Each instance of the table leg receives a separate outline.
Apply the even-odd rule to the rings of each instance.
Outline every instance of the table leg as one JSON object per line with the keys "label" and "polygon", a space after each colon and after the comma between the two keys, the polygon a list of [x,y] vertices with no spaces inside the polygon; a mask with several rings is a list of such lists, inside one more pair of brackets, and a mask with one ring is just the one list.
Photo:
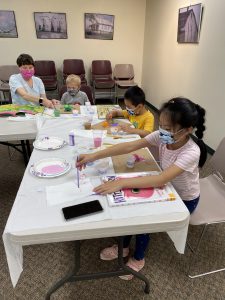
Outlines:
{"label": "table leg", "polygon": [[28,163],[27,151],[26,148],[24,140],[21,140],[22,151],[25,165],[29,164]]}
{"label": "table leg", "polygon": [[117,276],[132,274],[139,279],[145,282],[145,287],[144,292],[149,294],[150,290],[150,285],[148,279],[142,274],[131,269],[124,264],[122,253],[123,249],[123,237],[119,237],[118,248],[119,249],[118,254],[118,262],[120,269],[106,272],[102,272],[76,275],[80,268],[80,241],[76,241],[75,244],[75,262],[74,269],[53,285],[49,290],[46,295],[45,300],[50,300],[51,294],[53,293],[67,282],[71,282],[87,280],[91,280],[95,279],[112,277]]}
{"label": "table leg", "polygon": [[31,153],[31,152],[29,140],[26,140],[26,144],[27,154],[30,159]]}

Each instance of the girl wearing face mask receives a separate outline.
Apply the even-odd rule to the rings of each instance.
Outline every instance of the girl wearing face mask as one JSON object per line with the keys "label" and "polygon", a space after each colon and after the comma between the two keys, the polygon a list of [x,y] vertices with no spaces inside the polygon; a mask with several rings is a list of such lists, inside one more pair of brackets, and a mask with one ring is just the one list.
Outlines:
{"label": "girl wearing face mask", "polygon": [[[82,154],[79,158],[78,167],[84,167],[87,162],[91,162],[105,157],[118,155],[128,153],[150,145],[157,146],[159,150],[160,164],[162,171],[159,175],[148,176],[132,179],[133,178],[119,180],[105,183],[95,188],[94,192],[104,195],[126,188],[137,188],[160,187],[171,181],[190,213],[194,211],[198,204],[200,198],[199,175],[199,171],[198,166],[202,167],[205,162],[207,156],[206,147],[202,139],[205,128],[204,124],[205,120],[205,110],[197,104],[185,98],[173,98],[162,106],[160,111],[159,126],[158,130],[139,140],[128,143],[122,143],[92,154]],[[139,271],[143,268],[145,263],[144,256],[149,240],[149,234],[136,235],[136,248],[133,257],[129,259],[127,265],[137,271]],[[111,260],[117,258],[118,254],[118,249],[116,245],[103,250],[100,255],[101,259],[106,260]],[[124,244],[123,255],[128,257],[131,236],[124,237]],[[197,139],[195,142],[189,134],[195,133]],[[131,279],[132,275],[122,276],[122,279]]]}
{"label": "girl wearing face mask", "polygon": [[137,134],[144,137],[154,130],[154,117],[152,113],[146,109],[145,104],[145,96],[144,92],[141,88],[137,86],[133,86],[128,89],[125,93],[124,98],[124,103],[126,107],[126,110],[114,110],[108,113],[106,117],[107,120],[118,117],[123,117],[129,120],[131,124],[135,127],[133,129],[130,124],[126,124],[120,125],[120,129],[125,132],[133,134]]}
{"label": "girl wearing face mask", "polygon": [[43,105],[52,109],[56,103],[57,104],[60,102],[57,100],[48,100],[46,96],[45,89],[42,80],[39,78],[34,76],[35,71],[34,68],[34,63],[33,59],[30,55],[26,54],[21,54],[17,59],[17,64],[19,68],[19,74],[15,74],[10,77],[9,82],[10,90],[13,103],[21,105],[28,105],[26,104],[35,105]]}
{"label": "girl wearing face mask", "polygon": [[72,74],[67,77],[66,82],[67,92],[65,92],[62,96],[61,100],[61,104],[70,104],[74,105],[77,104],[81,105],[85,105],[86,101],[90,103],[88,98],[85,92],[81,91],[80,92],[81,81],[80,77],[76,75]]}

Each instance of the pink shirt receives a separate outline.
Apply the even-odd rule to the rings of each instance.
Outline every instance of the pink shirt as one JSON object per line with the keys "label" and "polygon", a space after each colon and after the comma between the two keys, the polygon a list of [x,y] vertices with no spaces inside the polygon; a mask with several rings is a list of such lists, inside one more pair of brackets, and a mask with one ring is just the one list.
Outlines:
{"label": "pink shirt", "polygon": [[185,145],[180,148],[176,150],[171,150],[167,149],[167,145],[161,143],[159,136],[159,131],[155,131],[145,137],[145,138],[149,144],[159,147],[159,153],[160,165],[163,171],[169,167],[173,164],[184,170],[184,172],[172,180],[172,184],[182,199],[183,200],[192,200],[196,198],[200,195],[199,176],[199,171],[198,166],[200,155],[200,149],[196,143],[190,138]]}

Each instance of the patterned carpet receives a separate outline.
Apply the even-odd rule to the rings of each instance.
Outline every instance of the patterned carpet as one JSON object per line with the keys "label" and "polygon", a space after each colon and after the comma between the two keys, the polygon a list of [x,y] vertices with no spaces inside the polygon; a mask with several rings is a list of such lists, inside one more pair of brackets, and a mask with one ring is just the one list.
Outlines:
{"label": "patterned carpet", "polygon": [[[149,295],[143,293],[143,283],[136,279],[128,282],[116,278],[97,280],[66,284],[53,295],[51,300],[97,300],[101,299],[114,300],[122,300],[126,299],[141,300],[149,299],[171,300],[175,299],[184,300],[225,300],[225,272],[193,280],[186,277],[186,272],[190,259],[190,251],[186,250],[185,256],[178,254],[168,236],[164,233],[151,234],[151,242],[146,257],[146,265],[142,272],[150,279],[151,290]],[[10,279],[2,239],[0,245],[0,299],[11,300],[42,300],[51,285],[70,270],[73,266],[74,246],[73,242],[38,245],[24,247],[24,271],[15,289],[13,289]],[[0,145],[0,192],[0,226],[2,234],[24,172],[23,160],[20,154],[15,153],[11,162],[9,158],[7,147]],[[194,271],[208,271],[209,269],[225,267],[225,225],[211,226],[205,236]],[[99,252],[102,248],[111,244],[114,239],[100,239],[83,241],[81,248],[82,255],[81,260],[82,267],[81,272],[87,272],[109,270],[116,266],[116,262],[102,262],[99,258]],[[192,227],[189,231],[189,236],[191,243],[195,243],[202,228]],[[211,169],[207,164],[201,175],[207,175]]]}

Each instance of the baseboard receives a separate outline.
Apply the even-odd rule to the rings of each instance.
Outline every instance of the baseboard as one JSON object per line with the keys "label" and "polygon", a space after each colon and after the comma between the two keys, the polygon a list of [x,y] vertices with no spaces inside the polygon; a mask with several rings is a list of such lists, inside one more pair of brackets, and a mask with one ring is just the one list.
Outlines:
{"label": "baseboard", "polygon": [[[146,102],[146,106],[151,109],[155,111],[157,113],[159,113],[159,109],[155,107],[155,106],[148,102]],[[215,150],[211,148],[211,147],[206,144],[207,152],[211,155],[213,155],[215,151]],[[192,136],[192,137],[195,141],[196,137],[193,135]]]}

